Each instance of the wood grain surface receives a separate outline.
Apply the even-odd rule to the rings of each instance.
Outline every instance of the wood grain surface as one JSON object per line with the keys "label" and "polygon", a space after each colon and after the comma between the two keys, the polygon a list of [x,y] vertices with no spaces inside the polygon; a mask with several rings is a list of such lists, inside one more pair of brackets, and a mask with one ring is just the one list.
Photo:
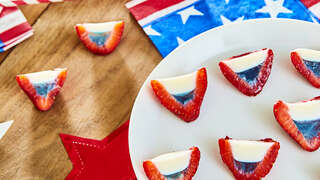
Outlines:
{"label": "wood grain surface", "polygon": [[[15,179],[23,180],[64,179],[71,169],[72,165],[58,135],[60,133],[64,133],[87,138],[102,139],[128,119],[136,96],[142,84],[154,67],[159,63],[162,58],[139,26],[124,5],[127,0],[75,0],[70,2],[42,5],[28,6],[21,8],[34,29],[34,36],[25,41],[0,57],[0,122],[11,120],[15,120],[12,126],[0,142],[0,179],[8,180]],[[36,109],[28,98],[19,87],[15,80],[16,74],[21,74],[57,68],[68,67],[67,79],[51,110],[47,112],[41,112]],[[100,22],[109,21],[123,19],[125,23],[125,31],[121,42],[116,50],[112,54],[105,56],[95,55],[88,51],[79,40],[74,30],[74,24],[88,22]]]}

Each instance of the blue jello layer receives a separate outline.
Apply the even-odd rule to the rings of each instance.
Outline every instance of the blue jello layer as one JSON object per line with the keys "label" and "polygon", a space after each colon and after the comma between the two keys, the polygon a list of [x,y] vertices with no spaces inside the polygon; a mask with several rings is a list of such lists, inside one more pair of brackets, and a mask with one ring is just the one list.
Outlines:
{"label": "blue jello layer", "polygon": [[238,76],[244,80],[250,85],[254,85],[255,84],[257,79],[262,66],[262,64],[258,65],[254,67],[249,69],[242,72],[237,73]]}
{"label": "blue jello layer", "polygon": [[169,175],[164,175],[164,177],[168,180],[173,180],[181,178],[183,175],[182,173],[184,172],[182,171],[177,173]]}
{"label": "blue jello layer", "polygon": [[303,135],[305,138],[309,140],[315,137],[317,137],[320,132],[320,119],[316,120],[306,121],[297,121],[293,120],[293,121],[298,129]]}
{"label": "blue jello layer", "polygon": [[242,172],[250,174],[251,173],[254,171],[260,162],[243,162],[235,160],[234,159],[234,163],[237,169]]}
{"label": "blue jello layer", "polygon": [[56,83],[55,82],[52,82],[48,83],[43,83],[33,84],[34,87],[38,95],[43,96],[45,97],[56,85]]}
{"label": "blue jello layer", "polygon": [[189,101],[193,99],[194,95],[194,89],[193,91],[185,93],[180,94],[172,95],[176,100],[183,104],[185,104]]}
{"label": "blue jello layer", "polygon": [[88,36],[92,42],[93,42],[99,46],[103,46],[108,38],[110,34],[106,33],[92,33],[88,35]]}
{"label": "blue jello layer", "polygon": [[320,62],[316,62],[305,60],[303,60],[303,61],[307,68],[313,72],[317,77],[320,77]]}

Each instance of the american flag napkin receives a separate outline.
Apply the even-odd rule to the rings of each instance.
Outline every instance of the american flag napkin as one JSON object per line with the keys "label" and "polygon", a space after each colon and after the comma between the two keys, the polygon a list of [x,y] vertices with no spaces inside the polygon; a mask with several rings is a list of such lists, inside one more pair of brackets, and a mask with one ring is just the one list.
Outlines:
{"label": "american flag napkin", "polygon": [[284,18],[295,19],[318,23],[320,15],[320,0],[234,0],[134,0],[127,3],[126,6],[152,41],[163,57],[164,57],[180,45],[189,39],[203,32],[216,27],[233,22],[243,21],[248,19],[265,18]]}
{"label": "american flag napkin", "polygon": [[0,5],[2,5],[4,7],[15,7],[21,5],[36,4],[43,3],[58,2],[62,2],[66,0],[0,0]]}
{"label": "american flag napkin", "polygon": [[32,27],[29,25],[26,19],[20,10],[16,7],[4,7],[0,6],[0,52],[2,52],[19,43],[29,37],[33,35]]}
{"label": "american flag napkin", "polygon": [[21,42],[34,34],[32,28],[22,13],[18,8],[17,6],[19,5],[36,4],[43,3],[58,2],[62,2],[66,0],[0,0],[0,52],[2,52],[8,49]]}
{"label": "american flag napkin", "polygon": [[317,17],[320,18],[320,0],[300,0],[308,9],[310,11]]}

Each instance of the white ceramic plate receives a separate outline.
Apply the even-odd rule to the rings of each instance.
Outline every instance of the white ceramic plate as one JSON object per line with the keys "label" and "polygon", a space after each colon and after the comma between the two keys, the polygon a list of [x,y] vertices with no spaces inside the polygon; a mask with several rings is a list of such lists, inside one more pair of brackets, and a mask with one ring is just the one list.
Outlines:
{"label": "white ceramic plate", "polygon": [[[320,178],[320,152],[307,152],[301,149],[284,131],[275,120],[273,113],[273,106],[276,101],[281,99],[290,102],[305,100],[319,95],[320,90],[313,87],[296,71],[290,60],[290,50],[301,47],[306,48],[320,49],[320,25],[301,21],[282,19],[260,19],[231,24],[210,30],[192,39],[168,55],[152,72],[142,87],[135,102],[132,112],[129,133],[129,140],[130,152],[134,169],[139,180],[146,179],[142,165],[143,160],[149,159],[164,153],[181,150],[185,150],[192,146],[199,146],[201,153],[200,165],[194,179],[199,180],[215,179],[220,180],[232,180],[233,176],[221,160],[219,152],[218,139],[227,136],[237,139],[249,139],[253,140],[265,138],[272,138],[280,142],[281,146],[278,157],[272,169],[265,179],[274,180],[315,180]],[[199,118],[191,123],[186,123],[178,118],[161,105],[153,94],[150,84],[150,80],[158,78],[164,78],[193,72],[203,66],[207,68],[208,76],[208,86],[201,109]],[[255,97],[249,97],[242,94],[227,81],[219,70],[218,62],[229,57],[250,51],[258,50],[265,47],[273,49],[275,55],[271,74],[262,92]]]}

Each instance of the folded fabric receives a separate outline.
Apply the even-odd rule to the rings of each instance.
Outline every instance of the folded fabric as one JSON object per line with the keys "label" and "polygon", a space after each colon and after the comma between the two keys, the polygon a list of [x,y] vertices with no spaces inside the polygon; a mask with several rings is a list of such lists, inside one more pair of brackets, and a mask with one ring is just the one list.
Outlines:
{"label": "folded fabric", "polygon": [[306,5],[311,8],[310,12],[299,0],[169,0],[134,0],[127,3],[126,6],[152,41],[163,57],[167,55],[180,45],[189,39],[207,30],[226,24],[250,19],[263,18],[284,18],[295,19],[318,23],[319,19],[314,17],[316,15],[320,15],[320,5],[317,4],[320,0],[303,0]]}
{"label": "folded fabric", "polygon": [[17,7],[18,5],[35,4],[53,2],[62,2],[66,0],[0,0],[0,52],[2,52],[8,49],[21,42],[34,34],[32,28],[22,13]]}
{"label": "folded fabric", "polygon": [[0,10],[0,52],[2,52],[19,43],[29,37],[33,35],[33,31],[31,27],[22,13],[17,7],[2,7]]}
{"label": "folded fabric", "polygon": [[320,18],[320,0],[300,0],[308,9],[310,11],[317,17]]}
{"label": "folded fabric", "polygon": [[137,180],[133,170],[131,162],[129,153],[128,138],[128,133],[129,121],[128,121],[101,141],[83,138],[78,137],[64,134],[60,134],[61,139],[63,143],[71,161],[73,165],[73,169],[66,178],[66,180],[89,180],[87,179],[98,180],[106,179],[115,180]]}
{"label": "folded fabric", "polygon": [[34,4],[44,3],[57,2],[62,2],[66,0],[0,0],[0,5],[6,7],[13,7],[21,5]]}

